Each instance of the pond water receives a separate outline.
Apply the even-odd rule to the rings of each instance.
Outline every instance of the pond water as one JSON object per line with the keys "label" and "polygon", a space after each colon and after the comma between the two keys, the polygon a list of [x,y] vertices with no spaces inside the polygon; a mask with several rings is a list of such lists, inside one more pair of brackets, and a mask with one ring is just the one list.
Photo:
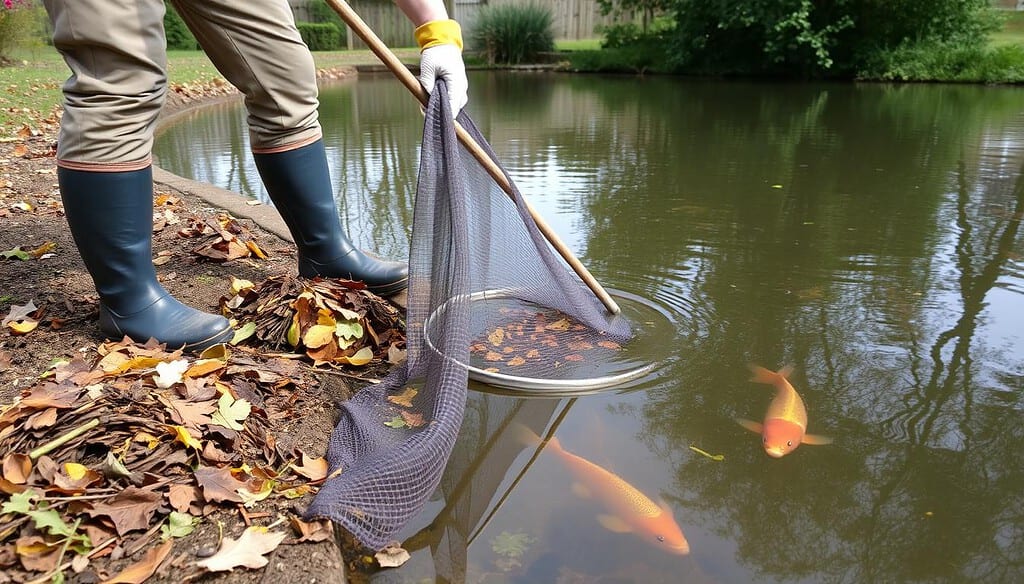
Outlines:
{"label": "pond water", "polygon": [[[678,328],[660,340],[674,356],[663,368],[627,388],[568,399],[525,399],[472,391],[462,434],[438,495],[402,536],[414,558],[400,570],[380,573],[375,582],[533,582],[1024,582],[1024,194],[1024,89],[977,86],[741,83],[652,78],[473,73],[469,111],[524,194],[603,285],[648,299],[675,317]],[[322,116],[344,222],[358,244],[395,258],[407,256],[422,120],[415,103],[391,76],[341,83],[322,92]],[[171,171],[264,199],[249,155],[241,108],[235,105],[201,111],[163,133],[157,143],[158,164]],[[610,531],[597,518],[608,511],[581,493],[564,454],[524,447],[512,430],[518,422],[548,429],[565,450],[613,473],[672,512],[691,547],[688,556],[667,553],[645,535]],[[762,419],[773,395],[769,387],[750,382],[749,364],[796,367],[790,379],[807,406],[808,432],[832,437],[829,445],[805,445],[780,459],[767,457],[758,436],[737,424],[735,418]]]}

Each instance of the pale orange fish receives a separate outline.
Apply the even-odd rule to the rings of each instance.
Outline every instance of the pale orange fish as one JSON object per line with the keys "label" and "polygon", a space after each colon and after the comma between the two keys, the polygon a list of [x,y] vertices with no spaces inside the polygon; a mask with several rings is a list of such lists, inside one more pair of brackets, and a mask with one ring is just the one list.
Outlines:
{"label": "pale orange fish", "polygon": [[[605,512],[598,516],[598,520],[605,528],[618,533],[633,533],[648,543],[673,554],[684,555],[689,554],[689,544],[673,516],[672,509],[663,501],[656,503],[619,476],[586,459],[572,453],[563,448],[557,438],[552,438],[547,443],[549,451],[560,458],[574,478],[572,491],[579,496],[596,499],[604,508]],[[521,441],[529,445],[538,445],[542,439],[524,426],[520,426]]]}
{"label": "pale orange fish", "polygon": [[754,375],[750,381],[772,385],[776,389],[776,393],[768,408],[762,424],[744,419],[737,419],[738,423],[749,430],[761,434],[765,453],[774,458],[780,458],[793,451],[801,444],[821,445],[831,443],[832,439],[825,436],[806,434],[807,422],[806,410],[802,399],[787,379],[793,370],[792,366],[785,367],[777,372],[755,365],[749,365]]}

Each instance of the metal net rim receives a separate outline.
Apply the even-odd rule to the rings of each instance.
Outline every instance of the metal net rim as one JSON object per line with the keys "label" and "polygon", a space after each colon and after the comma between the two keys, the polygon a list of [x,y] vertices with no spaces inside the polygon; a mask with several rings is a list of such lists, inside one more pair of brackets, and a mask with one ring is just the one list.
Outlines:
{"label": "metal net rim", "polygon": [[[656,363],[648,363],[631,370],[611,375],[576,379],[550,379],[535,377],[518,376],[484,370],[444,354],[432,341],[430,331],[435,320],[448,309],[449,303],[464,296],[471,302],[483,300],[506,298],[519,299],[514,290],[505,288],[484,290],[450,299],[439,305],[424,322],[423,335],[426,343],[433,352],[467,370],[470,379],[479,382],[518,393],[562,391],[574,393],[610,388],[635,380],[649,373],[656,367]],[[619,293],[608,290],[610,295],[618,297]]]}

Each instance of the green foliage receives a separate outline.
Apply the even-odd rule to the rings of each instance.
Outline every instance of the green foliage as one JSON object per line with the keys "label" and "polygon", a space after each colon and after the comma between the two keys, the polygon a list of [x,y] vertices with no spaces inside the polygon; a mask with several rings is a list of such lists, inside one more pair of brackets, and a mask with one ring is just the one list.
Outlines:
{"label": "green foliage", "polygon": [[555,46],[552,25],[552,14],[550,8],[536,4],[528,5],[487,5],[479,11],[468,42],[470,48],[484,53],[488,63],[516,64],[537,61],[541,53],[553,51]]}
{"label": "green foliage", "polygon": [[583,72],[630,73],[636,74],[653,73],[668,73],[672,72],[667,68],[668,59],[664,43],[660,43],[656,37],[649,37],[644,41],[621,47],[596,50],[576,51],[568,54],[569,68],[574,71]]}
{"label": "green foliage", "polygon": [[631,22],[619,23],[606,26],[601,29],[602,39],[601,48],[620,48],[637,42],[641,39],[643,32],[640,26]]}
{"label": "green foliage", "polygon": [[164,18],[164,27],[168,50],[196,50],[199,44],[195,38],[173,6],[165,1],[166,12]]}
{"label": "green foliage", "polygon": [[341,49],[343,37],[339,27],[332,23],[316,23],[298,22],[297,26],[303,40],[311,51],[328,51]]}
{"label": "green foliage", "polygon": [[993,47],[977,46],[962,46],[950,43],[935,43],[905,46],[877,54],[874,60],[858,73],[858,77],[865,79],[905,81],[928,81],[937,80],[961,82],[1003,83],[1024,83],[1024,45],[1006,45]]}
{"label": "green foliage", "polygon": [[792,75],[815,77],[853,74],[867,63],[877,62],[881,55],[904,48],[941,43],[966,47],[979,47],[997,24],[987,0],[935,0],[928,2],[913,0],[895,0],[884,2],[873,0],[734,0],[707,3],[702,0],[672,0],[677,26],[673,41],[673,67],[687,72]]}
{"label": "green foliage", "polygon": [[11,57],[11,53],[17,49],[33,48],[48,42],[47,25],[48,21],[41,5],[24,0],[15,3],[10,9],[0,6],[0,64]]}
{"label": "green foliage", "polygon": [[600,12],[604,15],[612,15],[619,18],[632,16],[636,13],[640,13],[643,17],[639,28],[643,32],[647,32],[650,24],[657,15],[665,13],[673,7],[674,0],[597,0]]}
{"label": "green foliage", "polygon": [[340,28],[345,28],[344,22],[336,11],[328,5],[325,0],[312,0],[307,4],[307,9],[309,13],[310,21],[316,23],[331,23],[335,24]]}

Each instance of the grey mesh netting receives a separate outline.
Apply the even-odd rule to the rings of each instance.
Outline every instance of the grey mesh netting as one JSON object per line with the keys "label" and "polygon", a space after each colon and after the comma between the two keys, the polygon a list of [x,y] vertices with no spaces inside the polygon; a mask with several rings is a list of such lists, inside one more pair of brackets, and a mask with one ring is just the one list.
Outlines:
{"label": "grey mesh netting", "polygon": [[[485,347],[481,357],[494,369],[532,366],[532,375],[561,374],[579,365],[582,347],[625,342],[631,334],[627,319],[610,315],[583,282],[553,250],[538,229],[515,186],[512,197],[502,189],[457,138],[445,87],[440,82],[430,97],[425,120],[410,250],[410,273],[407,315],[407,361],[389,374],[380,384],[366,387],[342,405],[341,418],[330,439],[327,456],[332,474],[311,505],[307,516],[331,518],[367,547],[381,550],[420,511],[437,486],[460,429],[465,406],[471,345]],[[495,162],[497,157],[464,111],[458,121]],[[401,407],[387,397],[405,393],[410,386],[418,390],[409,407]],[[391,424],[402,412],[422,417],[422,423]],[[480,299],[499,296],[503,305],[491,307]],[[571,333],[573,341],[558,341],[555,333]]]}

